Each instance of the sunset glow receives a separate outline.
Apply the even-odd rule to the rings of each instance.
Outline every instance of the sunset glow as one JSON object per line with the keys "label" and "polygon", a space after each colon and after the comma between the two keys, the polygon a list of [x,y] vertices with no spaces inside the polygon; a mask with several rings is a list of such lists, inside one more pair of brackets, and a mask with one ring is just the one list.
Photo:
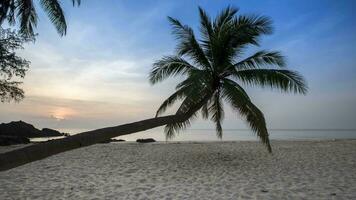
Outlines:
{"label": "sunset glow", "polygon": [[50,116],[55,119],[59,121],[67,119],[73,116],[74,116],[75,112],[75,111],[70,108],[63,107],[60,107],[56,108],[52,111],[50,112]]}

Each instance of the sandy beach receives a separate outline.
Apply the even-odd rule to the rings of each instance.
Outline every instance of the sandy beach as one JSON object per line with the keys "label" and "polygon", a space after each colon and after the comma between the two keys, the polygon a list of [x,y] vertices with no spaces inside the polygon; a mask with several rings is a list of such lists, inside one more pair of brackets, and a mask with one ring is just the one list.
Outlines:
{"label": "sandy beach", "polygon": [[161,143],[142,144],[130,143],[120,143],[100,144],[60,154],[7,171],[0,173],[0,199],[169,199],[356,199],[356,140],[337,140],[335,141],[272,141],[274,154],[269,154],[261,144],[256,142],[221,142]]}

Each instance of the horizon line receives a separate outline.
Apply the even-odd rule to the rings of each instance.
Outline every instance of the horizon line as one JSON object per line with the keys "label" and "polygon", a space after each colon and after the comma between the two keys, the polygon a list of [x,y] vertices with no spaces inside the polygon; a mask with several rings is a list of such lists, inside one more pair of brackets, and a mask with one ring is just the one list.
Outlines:
{"label": "horizon line", "polygon": [[[356,131],[356,128],[345,129],[335,128],[290,128],[292,129],[284,128],[271,128],[267,130],[276,131]],[[251,129],[234,128],[230,128],[226,129],[223,128],[223,130],[228,131],[238,130],[245,131],[250,131]],[[193,128],[188,130],[214,130],[216,129],[211,129],[197,128]]]}

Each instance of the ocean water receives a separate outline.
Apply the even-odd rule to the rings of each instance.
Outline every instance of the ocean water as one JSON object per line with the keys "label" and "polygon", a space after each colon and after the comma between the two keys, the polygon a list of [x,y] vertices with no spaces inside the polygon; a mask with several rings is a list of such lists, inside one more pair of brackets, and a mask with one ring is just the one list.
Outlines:
{"label": "ocean water", "polygon": [[[188,129],[178,134],[172,141],[237,141],[239,140],[244,141],[253,141],[258,140],[257,136],[251,130],[231,129],[223,130],[223,137],[221,140],[217,138],[215,130],[209,129]],[[270,139],[279,140],[309,140],[332,139],[356,139],[356,130],[269,130]],[[153,130],[145,131],[119,137],[117,138],[124,139],[129,141],[133,141],[139,138],[153,138],[159,141],[165,141],[165,136],[162,129]]]}
{"label": "ocean water", "polygon": [[[258,139],[256,135],[251,130],[237,129],[227,129],[223,130],[223,137],[221,140],[217,138],[215,130],[211,129],[188,129],[176,135],[171,141],[257,141]],[[328,129],[324,130],[286,130],[269,130],[270,139],[275,140],[312,140],[335,139],[356,139],[356,130],[332,130]],[[115,139],[123,139],[127,141],[134,141],[140,138],[153,138],[158,141],[167,141],[163,132],[163,128],[156,128],[147,131],[139,132],[131,134],[118,137]],[[45,141],[49,139],[58,139],[62,137],[56,137],[54,138],[36,138],[31,141]]]}

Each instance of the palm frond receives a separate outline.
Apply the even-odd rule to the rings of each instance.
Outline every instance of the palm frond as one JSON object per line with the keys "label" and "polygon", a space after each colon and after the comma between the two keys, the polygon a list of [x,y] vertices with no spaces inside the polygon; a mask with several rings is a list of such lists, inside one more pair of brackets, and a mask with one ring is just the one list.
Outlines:
{"label": "palm frond", "polygon": [[238,92],[241,97],[241,99],[245,99],[249,101],[251,101],[251,100],[249,96],[246,91],[245,91],[243,87],[242,87],[237,83],[230,79],[226,78],[224,78],[223,80],[222,78],[223,86],[230,87],[231,87]]}
{"label": "palm frond", "polygon": [[180,89],[180,88],[189,86],[193,86],[194,89],[199,89],[203,87],[208,87],[211,83],[212,85],[212,80],[213,80],[209,71],[204,70],[200,70],[195,68],[191,70],[187,73],[188,77],[176,86],[176,90]]}
{"label": "palm frond", "polygon": [[286,64],[284,56],[279,52],[275,51],[267,52],[269,51],[259,51],[257,52],[251,56],[235,64],[234,65],[235,68],[242,69],[255,69],[264,67],[268,66],[272,66],[285,67]]}
{"label": "palm frond", "polygon": [[169,124],[165,127],[165,133],[167,139],[174,138],[175,134],[189,126],[192,119],[196,118],[196,114],[203,106],[203,105],[207,104],[210,98],[211,90],[208,86],[207,82],[209,81],[209,78],[205,72],[205,71],[200,70],[190,72],[189,77],[178,85],[176,88],[178,91],[183,89],[181,97],[184,97],[184,99],[180,106],[177,110],[176,115],[188,117],[187,119],[181,122],[177,122]]}
{"label": "palm frond", "polygon": [[[57,0],[40,0],[40,3],[50,20],[54,25],[57,30],[57,31],[61,36],[65,35],[67,30],[67,26],[63,10],[62,9],[59,1]],[[74,6],[76,4],[74,3],[78,1],[72,0]],[[80,3],[80,2],[81,1],[77,2]]]}
{"label": "palm frond", "polygon": [[208,14],[200,7],[199,6],[200,22],[200,32],[201,32],[204,44],[209,44],[209,40],[211,39],[213,33],[213,29],[211,20]]}
{"label": "palm frond", "polygon": [[201,105],[202,106],[199,105],[203,99],[203,98],[207,96],[208,92],[209,90],[210,92],[210,88],[207,88],[203,85],[194,84],[184,100],[181,104],[176,113],[176,114],[181,115],[183,115],[192,110],[198,111],[208,100]]}
{"label": "palm frond", "polygon": [[204,104],[201,109],[201,114],[203,119],[208,119],[209,117],[209,112],[208,108],[210,107],[211,101],[209,100],[210,101],[206,101],[208,102]]}
{"label": "palm frond", "polygon": [[[196,107],[202,99],[202,97],[204,90],[202,89],[200,90],[195,90],[195,92],[191,91],[185,98],[178,110],[177,109],[176,115],[184,115],[191,110],[199,110],[199,105],[197,109]],[[166,139],[170,139],[174,137],[179,131],[183,130],[188,127],[193,119],[196,118],[196,111],[191,114],[187,117],[189,118],[184,121],[180,122],[176,122],[168,124],[166,126],[164,130],[166,137]]]}
{"label": "palm frond", "polygon": [[199,6],[200,22],[200,32],[202,37],[201,41],[201,45],[205,55],[210,63],[214,63],[214,61],[212,55],[212,46],[211,42],[213,39],[214,32],[213,25],[211,19],[207,13],[200,7]]}
{"label": "palm frond", "polygon": [[245,31],[249,31],[248,32],[260,35],[261,34],[272,34],[273,32],[272,21],[269,17],[265,16],[255,15],[240,15],[236,23],[237,27],[241,29],[245,29]]}
{"label": "palm frond", "polygon": [[206,42],[203,43],[204,47],[211,46],[206,52],[212,63],[214,63],[214,68],[216,71],[220,71],[226,67],[231,61],[237,53],[236,48],[235,50],[231,44],[232,40],[233,42],[234,30],[233,22],[236,17],[235,16],[239,9],[229,6],[220,13],[216,18],[213,24],[213,33],[209,41],[209,45],[206,45]]}
{"label": "palm frond", "polygon": [[244,70],[240,70],[233,73],[232,76],[238,79],[244,83],[250,85],[265,87],[269,87],[272,89],[278,89],[284,92],[290,92],[303,94],[307,94],[308,88],[306,82],[302,75],[297,72],[292,71],[288,70],[274,69],[248,69]]}
{"label": "palm frond", "polygon": [[252,15],[242,15],[240,16],[234,20],[234,30],[235,28],[233,47],[240,48],[240,49],[245,47],[246,45],[250,44],[259,46],[259,40],[261,35],[270,34],[273,32],[272,24],[272,20],[268,17],[264,16]]}
{"label": "palm frond", "polygon": [[[22,35],[27,36],[35,36],[34,29],[37,25],[37,15],[34,3],[34,0],[0,0],[0,25],[6,20],[12,26],[19,22],[19,31]],[[41,6],[47,15],[61,37],[66,34],[67,28],[64,12],[62,9],[60,0],[38,0]],[[71,0],[73,6],[80,6],[82,0]]]}
{"label": "palm frond", "polygon": [[216,129],[217,137],[221,139],[222,137],[222,129],[221,125],[222,121],[224,118],[224,112],[222,102],[221,103],[220,91],[218,90],[214,95],[212,104],[211,105],[208,110],[211,115],[211,119],[216,125]]}
{"label": "palm frond", "polygon": [[195,37],[193,31],[190,27],[186,25],[182,25],[178,20],[171,17],[168,17],[173,29],[173,31],[172,31],[179,43],[176,48],[178,55],[183,56],[189,56],[189,58],[193,60],[195,63],[200,65],[204,68],[210,68],[210,64],[206,56],[205,55],[203,50],[198,42]]}
{"label": "palm frond", "polygon": [[189,126],[191,121],[196,118],[196,116],[197,112],[201,109],[203,105],[207,103],[211,97],[212,93],[211,88],[207,88],[207,87],[201,84],[194,84],[194,89],[190,91],[190,93],[186,95],[186,96],[181,105],[178,109],[176,113],[177,116],[181,116],[188,117],[186,120],[169,124],[165,127],[165,130],[166,138],[169,139],[175,136],[175,134]]}
{"label": "palm frond", "polygon": [[181,131],[185,129],[191,125],[191,121],[195,119],[196,117],[196,115],[194,114],[190,116],[189,119],[186,120],[182,122],[179,122],[168,124],[165,126],[164,131],[166,138],[166,140],[172,139],[173,138]]}
{"label": "palm frond", "polygon": [[80,6],[81,2],[81,0],[72,0],[72,2],[73,6],[77,6],[75,5]]}
{"label": "palm frond", "polygon": [[227,23],[234,19],[235,14],[238,12],[238,8],[233,8],[235,7],[228,6],[228,7],[222,10],[220,14],[216,17],[216,21],[215,19],[213,26],[214,26],[214,31],[219,32],[221,31],[221,27],[222,27]]}
{"label": "palm frond", "polygon": [[245,98],[245,95],[241,93],[240,89],[234,85],[226,81],[224,81],[222,85],[222,96],[230,103],[232,107],[240,113],[245,118],[248,123],[250,127],[257,135],[260,139],[266,146],[269,152],[273,151],[272,150],[270,145],[269,136],[266,125],[265,119],[263,114],[249,99]]}
{"label": "palm frond", "polygon": [[155,118],[156,117],[157,117],[161,114],[165,112],[165,111],[169,106],[173,105],[175,101],[176,101],[182,97],[184,93],[182,90],[178,90],[165,100],[161,105],[156,112]]}
{"label": "palm frond", "polygon": [[187,84],[182,87],[177,89],[177,91],[175,92],[163,102],[159,108],[156,112],[156,117],[157,117],[164,112],[168,107],[172,105],[178,100],[183,98],[191,93],[194,89],[194,88],[191,84]]}
{"label": "palm frond", "polygon": [[35,35],[34,34],[34,27],[38,26],[37,25],[37,16],[35,8],[33,3],[32,0],[21,0],[23,1],[18,1],[17,10],[17,17],[19,17],[20,24],[20,28],[19,32],[24,35],[31,36]]}
{"label": "palm frond", "polygon": [[213,66],[214,70],[218,72],[225,68],[228,64],[232,62],[235,56],[238,52],[232,45],[231,43],[233,39],[233,32],[230,25],[227,25],[220,27],[217,33],[215,29],[213,35],[210,39],[209,41],[210,49],[206,50],[208,56],[213,64]]}
{"label": "palm frond", "polygon": [[2,0],[0,3],[0,24],[1,24],[7,19],[10,25],[13,25],[15,21],[15,8],[16,10],[15,1],[13,0]]}
{"label": "palm frond", "polygon": [[222,121],[216,121],[215,123],[216,129],[216,133],[218,138],[221,139],[222,139],[223,134],[222,125],[221,126]]}
{"label": "palm frond", "polygon": [[191,69],[197,69],[193,66],[187,61],[180,57],[176,56],[167,56],[157,61],[153,64],[153,67],[149,74],[149,81],[153,84],[162,81],[167,78],[173,76],[175,76],[179,74],[182,75],[188,73]]}

